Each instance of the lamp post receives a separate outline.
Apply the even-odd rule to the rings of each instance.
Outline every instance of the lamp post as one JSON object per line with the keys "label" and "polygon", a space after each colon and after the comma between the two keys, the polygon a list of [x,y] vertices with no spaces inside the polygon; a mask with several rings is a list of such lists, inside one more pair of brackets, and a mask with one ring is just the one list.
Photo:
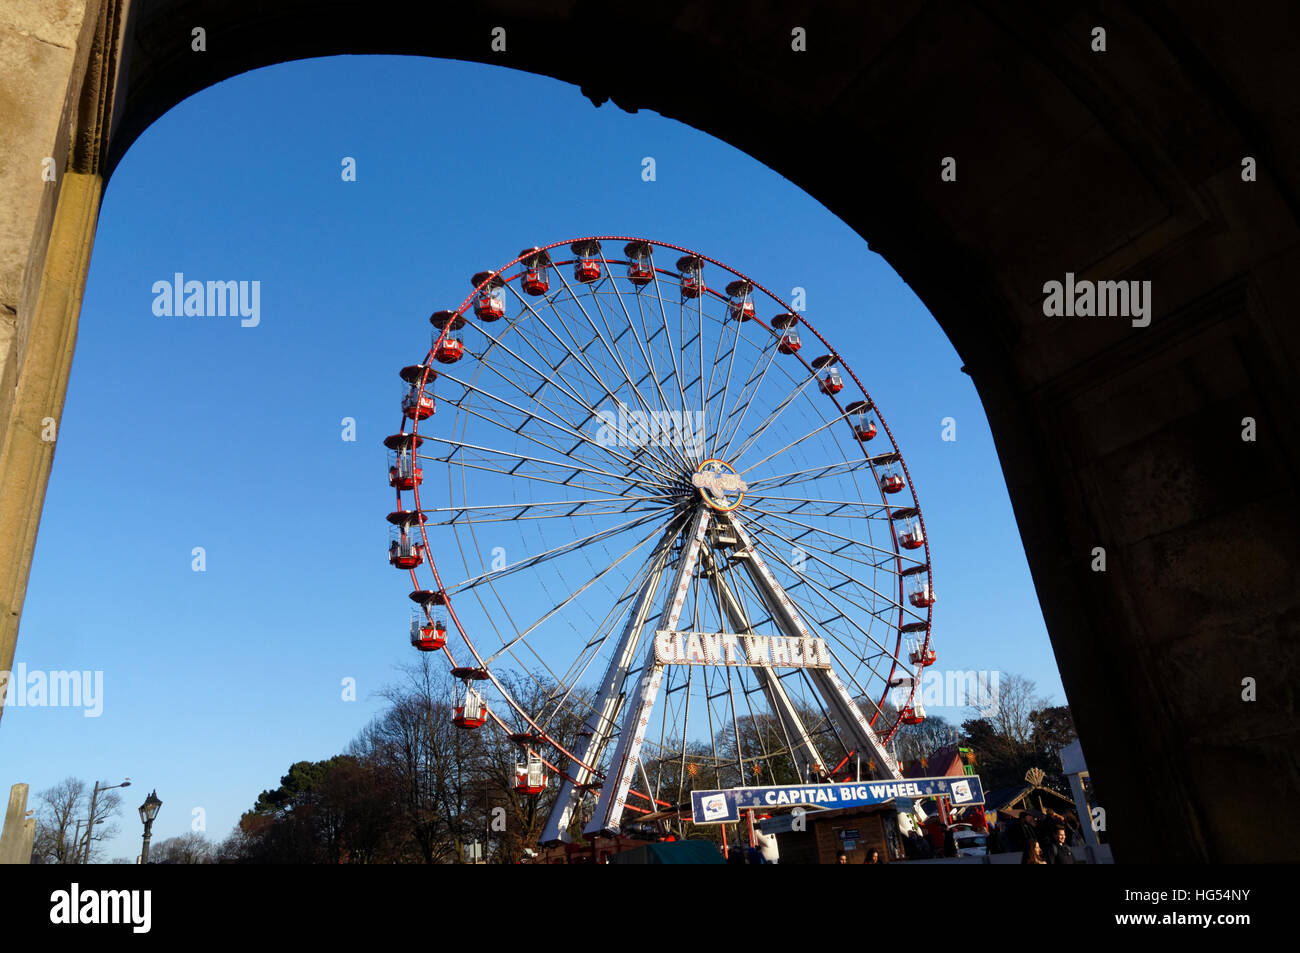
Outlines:
{"label": "lamp post", "polygon": [[89,863],[92,842],[91,836],[95,818],[98,793],[103,790],[130,786],[130,779],[126,778],[122,783],[114,785],[102,785],[97,781],[94,786],[90,808],[90,815],[88,819],[81,860],[82,863]]}
{"label": "lamp post", "polygon": [[152,824],[162,804],[161,800],[157,798],[155,789],[138,809],[144,828],[142,850],[140,864],[148,864]]}

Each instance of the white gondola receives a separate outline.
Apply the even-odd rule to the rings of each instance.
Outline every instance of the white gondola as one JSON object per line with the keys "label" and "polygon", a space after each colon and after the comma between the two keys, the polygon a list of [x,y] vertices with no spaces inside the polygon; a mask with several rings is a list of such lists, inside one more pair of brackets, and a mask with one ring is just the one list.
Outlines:
{"label": "white gondola", "polygon": [[516,792],[526,796],[535,796],[540,794],[545,790],[547,782],[545,770],[545,766],[540,757],[535,754],[529,754],[526,763],[515,763],[515,788]]}
{"label": "white gondola", "polygon": [[453,709],[453,723],[458,727],[465,729],[475,729],[480,727],[486,722],[487,714],[487,708],[478,692],[467,684],[465,698],[462,705]]}

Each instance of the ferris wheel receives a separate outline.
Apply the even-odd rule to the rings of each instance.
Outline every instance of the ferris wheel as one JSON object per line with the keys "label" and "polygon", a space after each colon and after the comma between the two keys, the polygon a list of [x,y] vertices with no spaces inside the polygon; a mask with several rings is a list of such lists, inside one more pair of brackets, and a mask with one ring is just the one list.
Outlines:
{"label": "ferris wheel", "polygon": [[900,725],[921,722],[920,675],[936,659],[929,635],[934,597],[927,536],[910,474],[880,410],[840,354],[797,312],[753,280],[704,255],[668,243],[601,236],[528,248],[499,269],[473,275],[473,291],[458,308],[432,314],[433,343],[422,362],[402,369],[402,427],[385,441],[397,507],[390,515],[389,561],[413,581],[411,644],[443,655],[460,686],[452,720],[466,731],[493,724],[520,746],[517,790],[527,795],[556,794],[541,840],[554,843],[579,824],[586,834],[613,832],[639,819],[678,816],[691,790],[900,776],[886,746]]}

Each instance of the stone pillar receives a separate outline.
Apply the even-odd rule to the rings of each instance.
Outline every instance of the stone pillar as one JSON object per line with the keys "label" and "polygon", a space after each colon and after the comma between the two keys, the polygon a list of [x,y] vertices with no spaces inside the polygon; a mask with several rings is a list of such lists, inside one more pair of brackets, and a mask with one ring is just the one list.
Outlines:
{"label": "stone pillar", "polygon": [[0,864],[28,864],[30,860],[36,820],[26,818],[28,793],[29,787],[25,782],[12,785],[8,804],[0,837]]}
{"label": "stone pillar", "polygon": [[77,324],[102,192],[102,178],[97,174],[69,174],[64,178],[57,207],[5,442],[0,451],[0,543],[0,670],[9,671],[13,665],[19,621],[56,441],[58,420],[61,416],[76,336]]}
{"label": "stone pillar", "polygon": [[0,320],[0,496],[0,671],[12,670],[20,617],[69,374],[80,306],[103,187],[102,156],[118,95],[117,78],[129,0],[66,0],[55,5],[37,0],[6,0],[0,7],[0,123],[6,134],[0,144]]}

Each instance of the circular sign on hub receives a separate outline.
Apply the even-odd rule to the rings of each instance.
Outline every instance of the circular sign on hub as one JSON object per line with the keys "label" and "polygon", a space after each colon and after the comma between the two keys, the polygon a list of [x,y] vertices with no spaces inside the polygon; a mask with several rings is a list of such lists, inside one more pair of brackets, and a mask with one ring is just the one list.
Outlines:
{"label": "circular sign on hub", "polygon": [[692,476],[692,484],[698,489],[705,504],[717,511],[726,512],[734,509],[739,506],[747,489],[747,485],[730,464],[718,459],[711,459],[703,462]]}

